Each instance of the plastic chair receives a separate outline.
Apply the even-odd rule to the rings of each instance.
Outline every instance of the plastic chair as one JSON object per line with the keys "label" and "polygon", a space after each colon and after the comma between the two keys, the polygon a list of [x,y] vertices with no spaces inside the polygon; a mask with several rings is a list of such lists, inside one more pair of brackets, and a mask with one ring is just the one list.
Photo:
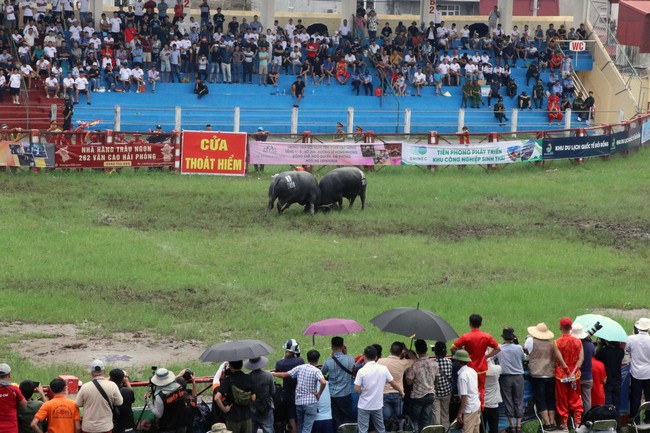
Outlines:
{"label": "plastic chair", "polygon": [[442,425],[428,425],[421,430],[421,433],[446,433],[446,428]]}
{"label": "plastic chair", "polygon": [[358,424],[356,423],[344,423],[339,426],[337,430],[337,433],[357,433],[358,431]]}
{"label": "plastic chair", "polygon": [[[646,431],[650,431],[650,424],[643,419],[648,417],[648,411],[650,411],[650,401],[647,401],[640,405],[638,412],[634,418],[632,419],[632,423],[635,429],[636,433],[638,433]],[[642,417],[642,412],[645,412],[645,417]],[[639,418],[639,422],[637,423],[635,418]]]}
{"label": "plastic chair", "polygon": [[618,426],[616,420],[598,420],[587,424],[589,428],[588,432],[607,431],[616,431]]}

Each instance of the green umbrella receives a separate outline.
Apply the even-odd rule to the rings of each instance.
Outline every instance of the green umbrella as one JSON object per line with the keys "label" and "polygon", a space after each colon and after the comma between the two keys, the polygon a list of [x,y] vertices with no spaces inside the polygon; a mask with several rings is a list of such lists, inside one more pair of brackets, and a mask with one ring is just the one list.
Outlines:
{"label": "green umbrella", "polygon": [[594,333],[593,334],[594,336],[608,341],[625,342],[628,336],[624,328],[619,323],[608,317],[597,314],[586,314],[576,317],[575,322],[583,325],[583,329],[588,332],[599,322],[602,328]]}

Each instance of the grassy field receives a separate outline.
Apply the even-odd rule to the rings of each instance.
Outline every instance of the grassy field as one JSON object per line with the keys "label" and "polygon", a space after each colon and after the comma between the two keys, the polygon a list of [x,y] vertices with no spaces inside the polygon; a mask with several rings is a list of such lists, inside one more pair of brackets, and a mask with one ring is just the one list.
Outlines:
{"label": "grassy field", "polygon": [[[489,173],[477,167],[463,170],[450,168],[433,173],[412,167],[396,167],[369,174],[367,208],[306,217],[299,207],[292,207],[281,217],[265,211],[271,173],[243,178],[190,177],[160,172],[109,174],[92,172],[0,174],[0,316],[4,322],[95,324],[108,338],[113,332],[142,330],[177,339],[197,338],[207,345],[235,338],[260,338],[278,347],[288,338],[298,338],[306,350],[312,339],[300,336],[307,323],[330,317],[352,318],[367,326],[367,331],[345,338],[352,352],[357,353],[367,344],[377,342],[387,347],[398,336],[381,333],[367,321],[382,311],[398,306],[420,306],[444,316],[460,334],[466,330],[468,314],[478,312],[484,316],[484,329],[498,336],[503,326],[512,326],[524,337],[526,327],[545,320],[554,331],[561,316],[574,316],[600,308],[628,309],[648,306],[647,286],[650,275],[650,153],[646,150],[630,157],[591,161],[579,167],[563,161],[545,169],[524,165]],[[6,335],[0,338],[3,358],[36,379],[47,380],[62,367],[39,368],[6,348],[16,338]],[[200,373],[211,374],[215,367],[196,363],[191,366]],[[315,345],[327,354],[328,338],[320,337]]]}

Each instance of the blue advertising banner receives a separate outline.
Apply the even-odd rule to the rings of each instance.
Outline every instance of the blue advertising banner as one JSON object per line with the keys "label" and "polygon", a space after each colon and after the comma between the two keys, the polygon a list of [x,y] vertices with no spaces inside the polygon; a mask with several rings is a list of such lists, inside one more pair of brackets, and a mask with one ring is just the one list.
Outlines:
{"label": "blue advertising banner", "polygon": [[628,129],[630,130],[613,133],[611,136],[611,140],[610,153],[613,154],[621,153],[626,151],[640,147],[641,143],[641,128],[637,127],[635,128]]}
{"label": "blue advertising banner", "polygon": [[570,159],[609,155],[610,153],[610,147],[611,135],[604,135],[575,137],[545,138],[542,143],[543,153],[543,159]]}

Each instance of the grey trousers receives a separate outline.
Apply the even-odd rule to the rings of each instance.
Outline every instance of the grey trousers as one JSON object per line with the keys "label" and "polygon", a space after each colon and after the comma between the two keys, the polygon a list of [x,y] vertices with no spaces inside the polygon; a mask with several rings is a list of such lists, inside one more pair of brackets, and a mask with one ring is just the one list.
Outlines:
{"label": "grey trousers", "polygon": [[583,404],[584,414],[591,408],[591,393],[593,386],[593,380],[586,380],[580,379],[581,395]]}
{"label": "grey trousers", "polygon": [[524,379],[524,375],[501,375],[499,379],[501,394],[504,403],[506,416],[510,417],[519,418],[523,418],[523,401]]}

